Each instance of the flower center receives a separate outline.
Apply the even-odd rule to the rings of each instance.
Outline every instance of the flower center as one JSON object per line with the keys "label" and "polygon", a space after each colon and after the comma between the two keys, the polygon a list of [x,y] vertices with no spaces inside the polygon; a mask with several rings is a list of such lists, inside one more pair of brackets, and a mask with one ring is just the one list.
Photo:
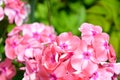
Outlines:
{"label": "flower center", "polygon": [[57,77],[53,74],[50,75],[50,80],[57,80]]}
{"label": "flower center", "polygon": [[84,59],[90,59],[91,54],[88,52],[84,52],[83,55]]}
{"label": "flower center", "polygon": [[98,77],[98,73],[96,72],[92,74],[94,75],[91,76],[92,79],[96,80]]}
{"label": "flower center", "polygon": [[105,42],[104,45],[105,49],[108,49],[109,47],[109,46],[107,42]]}
{"label": "flower center", "polygon": [[63,49],[67,49],[68,47],[69,46],[65,43],[63,43],[63,44],[59,46]]}
{"label": "flower center", "polygon": [[92,35],[95,36],[96,35],[96,31],[92,31]]}
{"label": "flower center", "polygon": [[33,34],[33,38],[39,39],[40,37],[40,35],[36,32],[34,33]]}

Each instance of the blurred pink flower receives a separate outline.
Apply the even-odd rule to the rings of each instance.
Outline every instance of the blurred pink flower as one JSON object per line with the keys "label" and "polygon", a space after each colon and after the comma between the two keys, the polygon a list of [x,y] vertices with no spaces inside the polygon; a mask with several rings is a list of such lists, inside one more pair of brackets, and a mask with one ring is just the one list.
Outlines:
{"label": "blurred pink flower", "polygon": [[0,7],[0,22],[4,17],[4,12],[2,7]]}
{"label": "blurred pink flower", "polygon": [[45,24],[39,23],[32,23],[34,24],[29,24],[23,25],[24,29],[23,30],[23,36],[28,36],[34,38],[40,42],[45,44],[52,43],[50,42],[54,41],[55,37],[56,39],[56,34],[53,27],[44,25]]}
{"label": "blurred pink flower", "polygon": [[20,38],[19,40],[20,37],[16,36],[11,36],[13,37],[8,37],[5,42],[6,42],[5,48],[5,52],[6,56],[10,59],[15,59],[17,55],[15,52],[15,51],[17,47],[20,42]]}
{"label": "blurred pink flower", "polygon": [[7,15],[9,20],[9,23],[13,23],[14,20],[17,25],[18,26],[20,26],[26,19],[29,13],[29,9],[27,4],[26,6],[25,3],[20,0],[4,0],[5,4],[5,8],[4,9],[5,15]]}
{"label": "blurred pink flower", "polygon": [[3,80],[13,80],[11,79],[15,76],[16,72],[15,68],[12,64],[12,61],[10,59],[6,58],[5,61],[4,61],[0,63],[0,79]]}
{"label": "blurred pink flower", "polygon": [[88,44],[90,45],[93,40],[94,40],[94,36],[98,35],[96,34],[101,34],[102,32],[102,28],[99,26],[95,26],[92,24],[87,23],[84,23],[80,26],[79,30],[80,30],[82,34],[81,35],[83,41],[84,39],[87,43]]}

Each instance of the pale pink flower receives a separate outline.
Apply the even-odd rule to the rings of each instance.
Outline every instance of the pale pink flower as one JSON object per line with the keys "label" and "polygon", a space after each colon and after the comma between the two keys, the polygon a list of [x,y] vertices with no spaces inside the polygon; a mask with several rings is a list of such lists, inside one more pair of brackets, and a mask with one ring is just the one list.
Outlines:
{"label": "pale pink flower", "polygon": [[[104,33],[102,33],[100,34],[95,36],[94,41],[92,43],[93,47],[94,47],[96,59],[99,61],[97,62],[106,61],[108,60],[109,46],[108,41],[109,43],[109,38],[108,34]],[[101,55],[101,53],[102,53],[102,54]]]}
{"label": "pale pink flower", "polygon": [[11,59],[15,59],[17,55],[16,56],[15,50],[18,45],[19,45],[21,38],[20,40],[18,36],[11,36],[13,37],[8,37],[5,42],[6,42],[5,49],[5,53],[7,57]]}
{"label": "pale pink flower", "polygon": [[89,44],[91,44],[91,42],[94,38],[94,36],[98,35],[96,34],[101,34],[102,32],[102,28],[99,26],[95,26],[92,24],[87,23],[83,23],[80,27],[79,29],[81,32],[81,36],[83,41],[84,40]]}
{"label": "pale pink flower", "polygon": [[53,42],[56,37],[55,31],[54,31],[53,27],[47,26],[43,25],[45,24],[39,23],[34,23],[32,24],[27,24],[22,26],[24,26],[23,33],[24,37],[26,35],[31,37],[34,38],[42,43],[46,44],[49,43]]}
{"label": "pale pink flower", "polygon": [[0,7],[0,22],[4,17],[4,12],[2,7]]}
{"label": "pale pink flower", "polygon": [[19,0],[4,0],[5,4],[5,8],[4,9],[5,15],[7,15],[9,20],[9,23],[13,23],[14,20],[15,22],[19,27],[23,22],[24,22],[28,15],[29,10],[28,12],[29,8],[27,11],[27,9],[24,2],[23,2]]}
{"label": "pale pink flower", "polygon": [[55,40],[56,36],[56,35],[53,28],[48,26],[47,27],[43,24],[35,23],[33,24],[23,24],[25,25],[15,27],[8,35],[8,38],[6,40],[5,53],[7,57],[11,59],[15,59],[16,57],[17,55],[17,57],[20,61],[24,61],[26,57],[27,58],[30,58],[34,56],[34,57],[38,57],[38,56],[40,57],[44,46],[45,46],[49,43],[53,42]]}
{"label": "pale pink flower", "polygon": [[[105,80],[117,80],[117,78],[120,74],[120,64],[118,63],[109,63],[105,62],[105,63],[99,65],[99,67],[97,71],[90,76],[90,80],[102,80],[100,79]],[[104,74],[103,75],[103,73],[104,73]]]}
{"label": "pale pink flower", "polygon": [[[69,60],[62,62],[54,71],[53,73],[56,78],[56,80],[60,78],[62,78],[64,80],[70,80],[70,78],[73,79],[72,74],[69,73],[68,69],[67,65],[68,67]],[[59,72],[59,73],[58,74],[58,72]]]}
{"label": "pale pink flower", "polygon": [[72,33],[68,32],[69,33],[65,32],[63,33],[62,33],[58,36],[56,41],[58,46],[59,46],[61,50],[63,53],[66,52],[74,52],[78,47],[80,43],[80,41],[79,37],[72,35]]}
{"label": "pale pink flower", "polygon": [[37,59],[35,58],[39,59],[37,57],[41,58],[43,48],[45,47],[39,43],[39,42],[32,38],[30,39],[25,37],[24,39],[23,37],[23,39],[19,45],[17,46],[15,52],[16,50],[17,57],[19,61],[25,61],[27,59],[34,58]]}
{"label": "pale pink flower", "polygon": [[107,68],[101,68],[96,71],[98,72],[93,73],[91,77],[90,76],[90,80],[112,80],[113,73],[110,72],[105,69]]}
{"label": "pale pink flower", "polygon": [[34,23],[32,24],[24,24],[23,27],[24,27],[23,31],[23,35],[25,35],[38,39],[40,38],[40,33],[45,29],[45,25],[44,24]]}
{"label": "pale pink flower", "polygon": [[6,58],[5,61],[4,61],[0,63],[0,79],[3,80],[13,80],[11,79],[15,76],[16,72],[15,68],[12,64],[12,61],[10,59]]}
{"label": "pale pink flower", "polygon": [[87,45],[88,44],[84,41],[81,41],[81,43],[79,49],[80,50],[77,50],[73,56],[71,58],[71,63],[72,67],[77,71],[74,73],[79,74],[82,72],[86,72],[84,73],[90,74],[94,73],[98,67],[96,63],[95,62],[95,54],[94,56],[95,53],[93,48]]}

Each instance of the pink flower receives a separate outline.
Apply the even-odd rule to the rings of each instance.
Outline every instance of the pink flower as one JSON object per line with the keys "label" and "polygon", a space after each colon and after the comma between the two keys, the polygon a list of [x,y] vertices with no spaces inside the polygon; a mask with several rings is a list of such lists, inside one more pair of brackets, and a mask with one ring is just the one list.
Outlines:
{"label": "pink flower", "polygon": [[[90,76],[90,80],[102,80],[100,79],[105,80],[107,80],[105,79],[110,80],[118,80],[116,78],[119,76],[120,72],[120,64],[118,63],[102,63],[104,64],[100,64],[99,67],[95,73],[94,73]],[[104,74],[103,75],[103,73],[104,73]]]}
{"label": "pink flower", "polygon": [[[42,54],[42,52],[44,48],[44,46],[39,43],[39,42],[32,38],[30,39],[26,37],[24,38],[23,39],[20,43],[16,48],[16,52],[18,60],[20,61],[24,61],[28,59],[35,58],[35,59],[40,59]],[[38,58],[38,57],[39,57],[40,58]]]}
{"label": "pink flower", "polygon": [[74,52],[78,47],[80,43],[80,41],[79,37],[72,35],[72,33],[68,32],[69,33],[66,32],[61,34],[57,37],[56,43],[57,41],[57,44],[60,48],[63,53],[66,52]]}
{"label": "pink flower", "polygon": [[43,25],[45,24],[39,23],[32,23],[34,24],[30,24],[26,25],[28,24],[24,25],[22,26],[24,26],[23,33],[24,37],[26,34],[26,36],[30,36],[30,37],[34,38],[42,43],[46,44],[50,43],[54,41],[56,37],[55,31],[54,31],[53,27],[47,26]]}
{"label": "pink flower", "polygon": [[[104,33],[102,33],[100,34],[95,36],[94,41],[93,40],[92,44],[95,50],[96,60],[97,58],[98,62],[104,61],[108,60],[109,46],[108,41],[109,43],[109,38],[108,34]],[[102,54],[101,55],[101,53],[102,53]]]}
{"label": "pink flower", "polygon": [[94,36],[98,35],[96,34],[101,34],[102,32],[102,31],[101,27],[92,25],[92,24],[87,23],[83,23],[79,29],[82,33],[81,36],[83,41],[84,40],[88,43],[86,44],[91,44],[91,42],[94,38]]}
{"label": "pink flower", "polygon": [[110,72],[105,69],[107,68],[101,68],[97,70],[98,71],[94,73],[90,76],[90,80],[112,80],[113,73]]}
{"label": "pink flower", "polygon": [[11,79],[15,76],[16,72],[15,68],[12,64],[12,61],[11,60],[6,58],[5,61],[1,62],[0,65],[0,79],[5,80],[13,80]]}
{"label": "pink flower", "polygon": [[15,52],[16,48],[20,42],[21,38],[20,40],[18,36],[11,36],[13,37],[8,37],[5,42],[6,42],[5,48],[5,52],[6,56],[10,59],[15,59],[17,55],[16,54]]}
{"label": "pink flower", "polygon": [[77,50],[73,56],[71,58],[71,63],[72,67],[77,71],[74,73],[79,74],[82,72],[83,74],[84,72],[88,74],[87,75],[94,73],[98,67],[96,63],[95,62],[95,54],[94,56],[95,53],[93,48],[87,45],[88,44],[84,41],[81,41],[81,43],[79,49],[80,50]]}
{"label": "pink flower", "polygon": [[21,61],[25,61],[25,58],[39,57],[38,56],[40,57],[44,46],[45,46],[49,43],[51,43],[55,40],[56,36],[56,35],[53,28],[51,27],[46,26],[48,27],[45,26],[45,25],[37,23],[33,23],[35,24],[25,24],[21,26],[16,27],[7,35],[10,36],[6,39],[5,52],[6,56],[11,59],[15,59],[16,57]]}
{"label": "pink flower", "polygon": [[0,7],[0,22],[4,17],[4,12],[2,7]]}
{"label": "pink flower", "polygon": [[60,53],[56,50],[54,45],[48,45],[47,49],[46,47],[44,51],[43,50],[42,63],[47,70],[51,70],[50,71],[55,69],[60,63],[59,59]]}
{"label": "pink flower", "polygon": [[26,5],[25,7],[25,3],[19,0],[4,0],[5,4],[5,6],[4,11],[7,16],[8,16],[9,22],[9,23],[13,23],[14,19],[15,21],[15,23],[19,26],[24,22],[28,15],[29,9],[28,10]]}

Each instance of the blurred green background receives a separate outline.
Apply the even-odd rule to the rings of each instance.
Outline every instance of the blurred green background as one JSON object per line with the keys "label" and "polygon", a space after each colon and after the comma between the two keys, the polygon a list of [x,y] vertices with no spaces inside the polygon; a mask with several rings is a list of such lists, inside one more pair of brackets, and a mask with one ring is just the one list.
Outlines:
{"label": "blurred green background", "polygon": [[[120,0],[24,0],[22,1],[27,1],[31,6],[31,12],[29,16],[28,21],[27,23],[40,22],[41,22],[45,24],[52,25],[55,29],[58,35],[59,34],[63,32],[71,32],[76,35],[80,36],[80,31],[79,33],[78,28],[82,23],[86,22],[91,23],[95,25],[100,25],[103,29],[103,31],[108,33],[110,36],[110,42],[113,46],[117,55],[117,61],[120,62]],[[8,21],[6,17],[4,20],[0,22],[0,55],[1,59],[4,59],[5,55],[4,54],[4,47],[5,43],[4,42],[7,36],[7,33],[11,31],[11,29],[16,25],[14,24],[8,24]],[[24,72],[18,71],[18,73],[14,80],[21,80],[23,73]],[[15,63],[17,67],[21,66],[19,65]]]}

